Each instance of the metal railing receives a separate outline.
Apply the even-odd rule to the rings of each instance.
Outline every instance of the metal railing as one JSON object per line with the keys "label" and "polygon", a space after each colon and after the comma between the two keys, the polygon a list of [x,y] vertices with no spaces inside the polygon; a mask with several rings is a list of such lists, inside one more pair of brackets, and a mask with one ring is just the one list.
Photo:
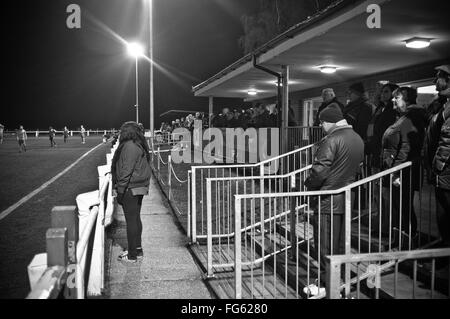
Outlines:
{"label": "metal railing", "polygon": [[[112,157],[118,145],[115,145],[112,150],[112,154],[107,154],[107,165],[98,167],[99,175],[99,189],[96,193],[96,202],[90,209],[88,214],[81,216],[75,206],[57,206],[52,209],[51,218],[52,228],[48,229],[46,236],[47,250],[46,254],[40,254],[40,259],[35,257],[28,267],[31,291],[27,297],[29,299],[67,298],[76,299],[84,299],[86,295],[91,296],[101,295],[104,285],[104,265],[105,227],[111,223],[114,206],[114,201],[112,195],[112,187],[110,170]],[[46,259],[45,263],[36,261]],[[89,278],[86,285],[85,278]]]}
{"label": "metal railing", "polygon": [[206,193],[207,189],[206,182],[208,178],[228,178],[240,176],[247,178],[275,175],[285,172],[290,172],[299,170],[312,163],[312,155],[314,152],[315,144],[302,147],[281,155],[267,159],[258,163],[252,164],[219,165],[199,166],[192,166],[191,169],[191,213],[191,241],[196,242],[200,239],[207,239],[206,211],[207,209]]}
{"label": "metal railing", "polygon": [[[413,236],[411,221],[413,212],[411,202],[412,193],[411,188],[411,161],[353,183],[338,190],[306,192],[269,193],[235,196],[234,228],[243,230],[234,232],[234,262],[236,285],[236,298],[242,298],[242,268],[246,267],[246,287],[250,287],[245,296],[254,296],[255,281],[264,287],[266,273],[271,272],[276,289],[276,275],[283,276],[282,284],[286,295],[292,290],[297,297],[324,297],[325,263],[325,256],[329,255],[398,250],[409,250],[415,248],[418,239]],[[380,195],[383,191],[389,197],[378,196],[379,204],[376,210],[372,210],[372,198],[368,198],[368,225],[364,225],[361,204],[362,191],[364,187],[375,188]],[[380,223],[376,228],[371,225],[371,213],[378,210]],[[350,283],[350,267],[345,270],[346,283]],[[380,232],[384,221],[388,226],[385,233]],[[400,186],[392,186],[397,176],[400,181]],[[345,288],[346,297],[349,293],[350,285],[346,284]],[[312,284],[316,285],[316,292],[308,288]],[[386,210],[382,210],[383,204],[387,205]],[[422,242],[423,245],[430,245],[430,242]],[[255,269],[263,270],[258,272],[254,272]],[[260,277],[256,278],[255,273]]]}
{"label": "metal railing", "polygon": [[293,126],[289,127],[286,127],[287,133],[288,145],[287,143],[288,150],[292,150],[296,146],[302,147],[311,144],[313,144],[321,140],[325,135],[325,134],[321,127],[317,126],[318,127],[312,126]]}
{"label": "metal railing", "polygon": [[341,283],[342,266],[349,265],[356,277],[351,281],[352,291],[349,298],[384,298],[419,299],[450,298],[449,281],[450,276],[449,271],[441,277],[437,273],[436,262],[450,263],[450,248],[437,249],[361,254],[342,255],[328,256],[327,275],[327,298],[334,299],[341,299],[341,288],[348,282]]}
{"label": "metal railing", "polygon": [[[224,256],[229,256],[231,251],[234,237],[234,195],[240,194],[273,193],[279,193],[288,192],[296,190],[305,190],[304,183],[308,175],[307,174],[312,165],[307,166],[283,175],[253,176],[246,177],[240,176],[229,177],[209,178],[206,179],[206,196],[207,200],[206,204],[207,244],[207,275],[212,277],[214,268],[232,267],[234,262],[225,260]],[[276,216],[264,216],[264,211],[266,208],[261,201],[255,203],[255,210],[260,210],[264,220],[251,224],[245,228],[241,229],[241,233],[251,228],[260,227],[262,222],[267,223],[288,214],[288,211],[281,212]],[[218,257],[213,260],[213,249],[216,251],[226,251],[226,254],[216,254]],[[247,211],[247,207],[244,207],[244,211]]]}

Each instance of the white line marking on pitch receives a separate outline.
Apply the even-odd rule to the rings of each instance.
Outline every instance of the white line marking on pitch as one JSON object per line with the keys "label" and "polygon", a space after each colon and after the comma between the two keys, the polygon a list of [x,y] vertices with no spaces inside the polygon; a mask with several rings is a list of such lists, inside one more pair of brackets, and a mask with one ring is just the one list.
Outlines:
{"label": "white line marking on pitch", "polygon": [[29,200],[41,191],[47,187],[67,172],[72,168],[84,158],[100,146],[104,144],[102,143],[101,143],[84,154],[73,163],[61,172],[39,187],[24,197],[16,203],[9,207],[7,209],[0,213],[0,221],[6,217],[16,209],[23,204]]}

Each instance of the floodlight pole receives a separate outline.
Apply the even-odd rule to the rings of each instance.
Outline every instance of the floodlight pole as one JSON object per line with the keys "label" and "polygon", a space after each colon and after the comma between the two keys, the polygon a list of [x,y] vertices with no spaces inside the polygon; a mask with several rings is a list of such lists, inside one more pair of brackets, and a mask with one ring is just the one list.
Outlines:
{"label": "floodlight pole", "polygon": [[154,98],[153,77],[153,25],[152,20],[153,14],[153,0],[149,0],[149,47],[150,69],[150,122],[150,131],[153,137],[154,127]]}
{"label": "floodlight pole", "polygon": [[136,72],[136,107],[136,123],[139,123],[139,94],[138,96],[139,92],[138,86],[139,88],[138,81],[138,57],[137,54],[135,58]]}

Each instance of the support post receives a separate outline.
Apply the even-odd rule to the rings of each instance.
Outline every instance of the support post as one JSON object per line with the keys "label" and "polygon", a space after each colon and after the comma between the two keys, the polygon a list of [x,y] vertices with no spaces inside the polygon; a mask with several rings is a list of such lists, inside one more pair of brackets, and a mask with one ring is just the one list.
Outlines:
{"label": "support post", "polygon": [[[288,143],[287,138],[288,140],[287,131],[288,124],[289,108],[289,89],[288,85],[289,79],[289,66],[283,64],[282,69],[282,98],[281,96],[282,104],[282,125],[281,129],[282,129],[281,135],[282,149],[282,155],[288,151],[287,148]],[[288,173],[284,170],[286,169],[286,164],[284,160],[283,167],[283,174]]]}
{"label": "support post", "polygon": [[327,267],[327,286],[328,288],[326,294],[327,292],[327,299],[340,299],[340,267],[341,265],[333,261],[333,260],[332,256],[327,256],[328,260]]}
{"label": "support post", "polygon": [[241,244],[241,198],[236,198],[235,194],[235,231],[234,229],[235,237],[235,295],[235,299],[242,299],[242,262],[241,257],[242,259]]}
{"label": "support post", "polygon": [[213,277],[212,264],[212,205],[211,201],[212,195],[211,184],[211,180],[207,178],[206,182],[207,204],[207,221],[206,219],[207,225],[207,274],[208,278],[209,278]]}
{"label": "support post", "polygon": [[207,127],[211,128],[211,123],[212,125],[211,120],[212,120],[211,115],[213,112],[213,96],[209,96],[209,113],[208,122],[209,126]]}

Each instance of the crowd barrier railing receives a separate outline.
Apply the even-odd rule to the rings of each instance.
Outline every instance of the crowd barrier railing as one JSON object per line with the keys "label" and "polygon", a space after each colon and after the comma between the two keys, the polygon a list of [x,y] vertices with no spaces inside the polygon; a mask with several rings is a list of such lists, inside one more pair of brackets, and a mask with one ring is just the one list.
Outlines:
{"label": "crowd barrier railing", "polygon": [[[242,269],[246,266],[246,287],[250,286],[252,297],[255,281],[264,287],[266,277],[270,271],[272,276],[282,275],[283,280],[282,284],[286,292],[291,288],[298,297],[321,298],[325,296],[325,256],[339,254],[349,255],[355,253],[410,250],[416,248],[418,239],[414,237],[411,220],[414,213],[410,204],[411,193],[411,161],[393,168],[355,182],[341,189],[330,191],[313,191],[235,195],[234,219],[234,230],[244,230],[234,232],[234,258],[236,298],[242,298]],[[379,197],[380,204],[378,209],[380,224],[375,227],[363,225],[361,215],[361,191],[363,187],[376,188],[380,195],[384,190],[384,196]],[[345,295],[348,296],[350,289],[350,267],[345,268]],[[301,289],[316,284],[316,291]],[[400,186],[393,186],[394,181],[399,177]],[[262,269],[262,277],[261,271],[256,274],[255,269]],[[426,246],[432,243],[422,243]],[[370,198],[367,204],[371,205]]]}
{"label": "crowd barrier railing", "polygon": [[283,172],[290,172],[299,170],[312,163],[312,156],[314,152],[315,144],[310,145],[299,148],[284,154],[267,159],[257,163],[251,164],[215,165],[200,165],[191,167],[191,217],[191,241],[194,243],[199,240],[204,240],[207,238],[206,229],[206,212],[207,208],[206,203],[206,184],[207,178],[223,178],[241,176],[248,178],[275,175],[280,174],[279,167],[284,166]]}
{"label": "crowd barrier railing", "polygon": [[[99,177],[99,189],[93,192],[81,194],[77,197],[77,201],[80,196],[85,195],[87,200],[92,201],[87,212],[72,206],[57,206],[52,209],[51,216],[51,225],[46,234],[46,253],[36,255],[28,267],[28,272],[31,290],[26,299],[45,299],[56,298],[83,299],[87,296],[100,296],[104,288],[104,269],[105,227],[111,224],[115,204],[112,194],[112,183],[110,170],[113,154],[117,148],[117,144],[112,147],[112,153],[107,155],[107,164],[98,167]],[[84,279],[88,278],[87,284]]]}
{"label": "crowd barrier railing", "polygon": [[[411,299],[419,299],[450,298],[449,282],[448,279],[443,281],[438,278],[437,273],[436,262],[442,261],[449,263],[450,259],[450,248],[442,248],[440,249],[428,249],[408,251],[395,251],[379,253],[340,255],[328,256],[327,273],[327,298],[332,299],[340,299],[342,296],[341,292],[342,286],[347,284],[347,282],[342,283],[341,278],[342,267],[351,266],[356,275],[356,280],[352,281],[353,289],[351,295],[351,299],[370,298],[378,299],[381,298],[380,294],[387,293],[394,298]],[[366,285],[372,289],[372,293],[368,294],[363,294]],[[413,279],[405,282],[403,273]],[[408,290],[409,294],[401,294],[400,291],[404,292]]]}

